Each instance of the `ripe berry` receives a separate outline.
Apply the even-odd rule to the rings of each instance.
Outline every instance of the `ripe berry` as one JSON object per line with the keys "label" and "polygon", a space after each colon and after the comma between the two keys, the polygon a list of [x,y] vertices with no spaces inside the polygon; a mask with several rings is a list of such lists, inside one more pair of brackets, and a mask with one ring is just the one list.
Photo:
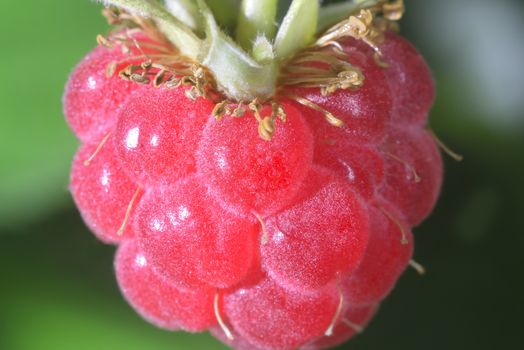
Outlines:
{"label": "ripe berry", "polygon": [[[184,1],[165,7],[146,0],[126,1],[104,0],[106,16],[120,31],[98,41],[105,45],[94,50],[74,71],[65,90],[64,106],[68,122],[83,144],[74,160],[71,177],[71,193],[86,223],[100,240],[119,245],[115,259],[116,279],[125,298],[144,319],[166,330],[207,331],[236,350],[318,350],[338,345],[363,331],[408,264],[421,269],[411,258],[414,247],[412,228],[427,216],[435,204],[442,181],[442,163],[432,134],[425,129],[434,91],[430,72],[418,52],[397,34],[390,32],[390,22],[403,13],[402,1],[360,2],[348,18],[315,35],[319,2],[295,0],[275,37],[275,14],[266,1],[243,0],[237,42],[222,32],[203,0],[193,7]],[[243,11],[257,12],[257,20]]]}

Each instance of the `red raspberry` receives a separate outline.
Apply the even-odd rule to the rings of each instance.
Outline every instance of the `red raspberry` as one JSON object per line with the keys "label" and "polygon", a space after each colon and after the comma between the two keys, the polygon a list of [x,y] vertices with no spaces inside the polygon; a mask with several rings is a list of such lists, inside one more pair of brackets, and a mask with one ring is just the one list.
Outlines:
{"label": "red raspberry", "polygon": [[[430,213],[437,199],[442,180],[442,161],[431,133],[424,128],[435,91],[430,73],[420,54],[400,36],[387,31],[388,23],[402,12],[401,2],[376,1],[374,6],[359,5],[361,10],[317,37],[301,38],[303,20],[314,26],[318,19],[302,1],[295,0],[275,40],[271,29],[243,18],[239,29],[261,34],[236,43],[218,30],[209,9],[200,1],[200,12],[187,7],[187,16],[175,21],[166,9],[143,0],[111,2],[107,4],[128,4],[124,7],[104,10],[111,23],[133,27],[101,40],[107,47],[96,48],[74,71],[66,88],[64,103],[68,123],[83,143],[74,161],[71,178],[71,191],[84,220],[101,241],[120,245],[115,258],[116,277],[123,294],[136,311],[151,323],[168,330],[209,331],[216,337],[237,350],[317,350],[335,346],[362,332],[409,263],[418,266],[411,259],[414,247],[412,229]],[[191,30],[208,35],[205,42]],[[252,6],[266,2],[244,0]],[[115,74],[106,76],[107,65]]]}

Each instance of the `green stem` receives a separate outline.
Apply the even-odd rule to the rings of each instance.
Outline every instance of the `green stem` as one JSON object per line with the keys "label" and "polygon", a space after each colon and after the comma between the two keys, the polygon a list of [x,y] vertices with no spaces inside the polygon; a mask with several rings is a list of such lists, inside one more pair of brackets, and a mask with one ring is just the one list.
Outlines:
{"label": "green stem", "polygon": [[321,31],[328,29],[331,26],[337,23],[353,14],[361,8],[377,4],[380,0],[353,0],[344,2],[332,4],[322,7],[320,10],[318,18],[318,30]]}
{"label": "green stem", "polygon": [[177,19],[170,13],[165,8],[161,3],[156,0],[96,0],[103,3],[107,6],[115,6],[124,9],[133,14],[153,19],[157,24],[159,28],[173,44],[175,44],[182,53],[191,58],[196,59],[200,54],[200,49],[202,45],[202,40],[197,37],[190,28]]}
{"label": "green stem", "polygon": [[305,47],[314,41],[317,25],[317,21],[319,10],[319,3],[315,0],[293,0],[286,15],[283,20],[275,40],[275,53],[277,59],[284,59],[289,57],[299,50]]}
{"label": "green stem", "polygon": [[273,39],[276,32],[276,28],[275,21],[277,9],[277,0],[242,0],[241,9],[239,15],[236,34],[237,40],[244,49],[248,51],[252,49],[253,43],[258,36],[264,36],[269,40]]}
{"label": "green stem", "polygon": [[192,29],[199,31],[201,28],[201,16],[197,5],[194,0],[164,0],[167,9],[173,16]]}
{"label": "green stem", "polygon": [[206,0],[206,3],[214,15],[216,20],[222,28],[228,30],[229,32],[233,32],[237,26],[237,22],[239,10],[240,0]]}
{"label": "green stem", "polygon": [[245,52],[229,37],[220,31],[212,14],[205,4],[203,0],[198,0],[205,21],[208,47],[204,50],[205,54],[199,61],[204,65],[212,72],[221,90],[229,97],[241,101],[250,101],[256,98],[264,99],[271,97],[275,90],[277,74],[277,67],[274,61],[264,64],[259,63]]}

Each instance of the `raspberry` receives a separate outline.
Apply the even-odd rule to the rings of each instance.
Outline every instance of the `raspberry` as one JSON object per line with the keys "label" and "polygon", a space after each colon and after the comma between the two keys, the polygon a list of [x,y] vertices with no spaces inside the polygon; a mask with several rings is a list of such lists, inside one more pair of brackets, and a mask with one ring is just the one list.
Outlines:
{"label": "raspberry", "polygon": [[[363,331],[408,265],[421,269],[412,259],[415,241],[411,229],[429,215],[436,202],[442,181],[442,163],[433,134],[425,129],[434,94],[432,77],[422,57],[406,40],[388,30],[403,11],[402,1],[358,2],[348,18],[317,35],[314,31],[318,18],[318,1],[294,0],[278,32],[274,34],[275,11],[265,1],[243,0],[237,43],[222,32],[203,0],[193,7],[175,0],[167,7],[144,0],[105,0],[104,14],[120,31],[98,41],[103,45],[90,53],[71,75],[64,97],[65,118],[82,143],[73,163],[70,189],[84,221],[102,242],[119,245],[115,259],[116,278],[123,295],[142,318],[168,331],[209,332],[237,350],[312,350],[332,348]],[[257,11],[256,19],[243,11]],[[180,7],[184,14],[168,11]]]}

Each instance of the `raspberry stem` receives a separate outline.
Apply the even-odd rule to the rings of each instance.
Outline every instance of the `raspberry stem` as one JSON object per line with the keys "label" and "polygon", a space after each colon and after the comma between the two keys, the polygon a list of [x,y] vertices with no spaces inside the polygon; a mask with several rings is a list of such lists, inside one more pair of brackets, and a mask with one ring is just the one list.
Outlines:
{"label": "raspberry stem", "polygon": [[277,9],[277,0],[243,0],[242,2],[237,25],[236,38],[242,47],[248,52],[252,49],[253,43],[257,37],[262,36],[272,41],[276,32],[276,28],[275,21]]}
{"label": "raspberry stem", "polygon": [[332,4],[322,7],[319,12],[318,26],[318,30],[321,31],[326,29],[330,26],[348,17],[353,14],[361,8],[364,7],[376,5],[381,0],[351,0],[343,2]]}
{"label": "raspberry stem", "polygon": [[290,57],[296,52],[313,42],[316,31],[319,8],[319,4],[317,1],[301,0],[294,0],[291,5],[280,27],[275,40],[275,53],[277,59],[284,59]]}
{"label": "raspberry stem", "polygon": [[[354,0],[339,11],[345,14],[349,11],[351,15],[348,19],[340,22],[317,38],[318,22],[329,23],[332,19],[333,8],[321,15],[319,2],[308,0],[293,0],[275,36],[276,0],[245,0],[241,1],[229,0],[220,7],[216,1],[209,2],[202,0],[167,0],[164,7],[158,0],[97,0],[108,6],[113,6],[117,8],[109,19],[112,24],[123,24],[129,28],[141,27],[149,36],[166,45],[177,58],[186,60],[188,66],[201,66],[207,70],[212,89],[230,102],[250,103],[251,101],[274,102],[278,100],[278,85],[297,85],[322,88],[323,94],[330,94],[339,89],[356,89],[362,85],[363,78],[357,67],[340,64],[345,60],[334,58],[344,54],[338,40],[348,36],[363,41],[374,49],[379,56],[378,44],[389,22],[398,20],[404,9],[402,0]],[[220,28],[217,18],[228,27],[237,26],[236,41]],[[311,70],[307,62],[315,59],[328,65],[329,69]],[[141,84],[150,83],[150,77],[134,74],[126,77]],[[198,97],[194,90],[190,96]],[[196,81],[201,78],[188,76]],[[200,97],[206,94],[199,90]],[[231,19],[234,13],[237,19]],[[223,7],[229,10],[225,13]],[[298,56],[301,60],[295,61]]]}

